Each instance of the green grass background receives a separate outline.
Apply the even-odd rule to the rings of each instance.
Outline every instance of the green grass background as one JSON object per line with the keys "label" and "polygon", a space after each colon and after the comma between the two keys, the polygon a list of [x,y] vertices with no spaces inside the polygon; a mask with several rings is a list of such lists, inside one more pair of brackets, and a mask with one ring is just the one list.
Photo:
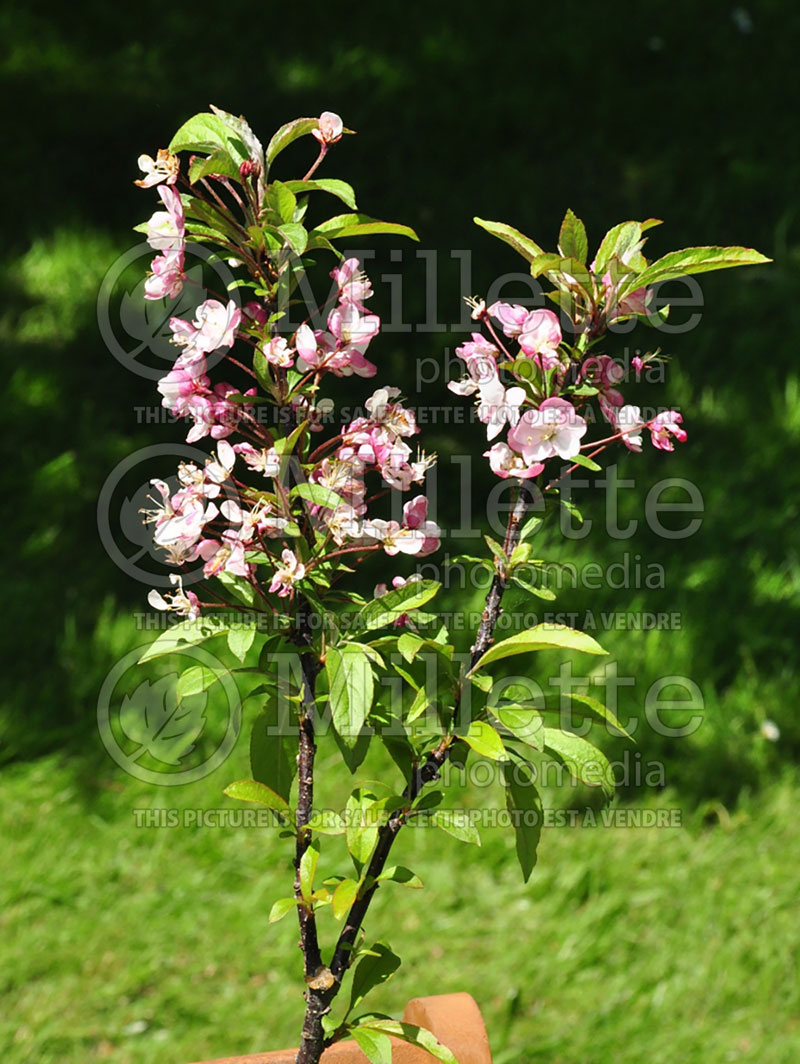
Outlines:
{"label": "green grass background", "polygon": [[[131,623],[147,592],[114,567],[98,540],[95,511],[98,492],[114,465],[138,447],[181,439],[179,428],[138,426],[131,409],[153,401],[149,382],[128,375],[105,351],[94,317],[98,285],[153,199],[131,185],[138,153],[154,151],[188,115],[213,103],[246,115],[263,136],[288,118],[334,108],[360,133],[340,146],[327,172],[354,182],[364,211],[413,225],[439,255],[438,300],[442,321],[457,321],[463,291],[452,249],[472,249],[475,293],[515,266],[511,253],[472,226],[472,214],[509,221],[548,246],[568,205],[585,219],[594,243],[620,218],[660,216],[666,223],[650,235],[653,254],[694,243],[748,243],[775,259],[771,267],[708,277],[702,326],[670,340],[668,383],[648,400],[681,405],[691,438],[675,455],[619,456],[620,475],[636,478],[636,490],[623,493],[622,517],[640,517],[647,489],[662,476],[690,477],[704,493],[704,526],[687,541],[662,540],[642,525],[630,541],[612,541],[602,532],[602,498],[586,501],[593,534],[566,546],[551,532],[539,541],[547,559],[610,564],[627,551],[666,568],[661,592],[567,589],[558,596],[561,611],[677,611],[680,631],[597,633],[636,687],[623,693],[621,712],[641,717],[642,692],[660,675],[685,674],[704,692],[704,724],[687,740],[667,740],[641,728],[640,755],[665,763],[666,789],[623,788],[622,802],[682,810],[681,830],[553,829],[545,833],[539,866],[527,888],[519,881],[509,837],[486,830],[481,852],[419,832],[403,841],[404,857],[426,880],[427,893],[385,892],[376,905],[369,932],[390,937],[406,963],[373,1005],[397,1011],[411,994],[470,989],[483,1007],[497,1061],[794,1061],[800,1057],[795,901],[798,779],[798,441],[800,434],[797,189],[800,178],[795,65],[800,15],[789,2],[590,6],[578,3],[493,9],[473,2],[346,10],[339,6],[175,7],[145,1],[128,10],[88,2],[80,13],[46,3],[4,6],[2,78],[8,101],[0,328],[5,383],[4,676],[0,708],[2,1040],[7,1061],[183,1061],[295,1042],[301,1007],[294,927],[266,925],[268,906],[289,880],[285,843],[256,831],[135,828],[133,808],[217,808],[223,785],[246,770],[243,748],[218,772],[192,787],[150,790],[117,771],[99,744],[94,717],[97,692],[112,663],[147,637]],[[441,357],[460,335],[417,331],[380,340],[380,379],[397,381],[420,403],[450,402],[442,381],[416,396],[415,360]],[[425,270],[411,249],[403,253],[406,316],[423,320]],[[425,435],[441,455],[475,451],[471,431],[436,425]],[[446,479],[438,511],[444,526],[458,519]],[[779,724],[781,740],[771,745],[758,732],[766,718]],[[479,605],[451,590],[445,607]],[[372,272],[398,268],[382,250]],[[492,803],[498,796],[474,790],[467,803]],[[476,473],[476,500],[491,483]]]}

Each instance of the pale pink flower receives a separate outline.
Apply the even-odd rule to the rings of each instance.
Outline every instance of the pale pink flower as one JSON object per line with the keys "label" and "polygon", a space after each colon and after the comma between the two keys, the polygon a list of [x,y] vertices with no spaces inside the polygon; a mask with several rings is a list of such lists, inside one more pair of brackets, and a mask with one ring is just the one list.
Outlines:
{"label": "pale pink flower", "polygon": [[420,544],[415,553],[421,556],[427,555],[439,549],[440,543],[441,530],[435,522],[428,520],[427,516],[429,503],[426,496],[419,495],[405,504],[403,510],[403,525],[414,532]]}
{"label": "pale pink flower", "polygon": [[343,304],[333,309],[328,317],[328,327],[331,333],[341,345],[347,347],[354,346],[364,349],[380,330],[380,318],[373,314],[363,314],[357,307],[350,304]]}
{"label": "pale pink flower", "polygon": [[624,405],[617,411],[616,420],[616,426],[623,433],[622,441],[629,450],[636,452],[640,452],[642,448],[642,430],[645,424],[639,407],[634,405]]}
{"label": "pale pink flower", "polygon": [[385,429],[400,437],[413,435],[419,432],[414,413],[399,404],[390,401],[400,395],[400,389],[395,387],[380,388],[365,402],[365,406],[375,421]]}
{"label": "pale pink flower", "polygon": [[337,545],[341,546],[348,540],[360,539],[362,530],[359,514],[353,506],[345,504],[332,511],[325,511],[323,518],[328,529]]}
{"label": "pale pink flower", "polygon": [[483,337],[481,333],[473,332],[471,341],[465,343],[456,349],[455,353],[467,363],[467,368],[471,379],[479,383],[493,379],[497,377],[497,360],[500,355],[499,349]]}
{"label": "pale pink flower", "polygon": [[293,364],[293,352],[285,338],[281,336],[275,336],[263,349],[265,356],[270,364],[283,368],[291,368]]}
{"label": "pale pink flower", "polygon": [[549,310],[540,308],[530,312],[523,323],[519,337],[519,346],[528,357],[540,356],[542,368],[546,370],[551,368],[559,362],[555,356],[562,339],[562,332],[557,315]]}
{"label": "pale pink flower", "polygon": [[183,248],[164,252],[152,261],[151,266],[152,274],[146,278],[144,285],[144,297],[149,300],[160,300],[166,298],[175,299],[181,294],[185,277],[183,270],[184,264],[184,255]]}
{"label": "pale pink flower", "polygon": [[162,394],[162,406],[179,416],[189,415],[191,400],[197,396],[206,394],[209,390],[210,382],[206,374],[205,360],[201,358],[179,365],[180,359],[176,361],[175,367],[157,383],[157,390]]}
{"label": "pale pink flower", "polygon": [[201,541],[197,548],[197,554],[205,560],[203,571],[205,576],[214,576],[224,572],[247,578],[251,575],[253,566],[245,560],[245,545],[237,532],[232,529],[228,529],[221,535],[221,541],[208,539]]}
{"label": "pale pink flower", "polygon": [[281,460],[279,455],[274,447],[267,449],[257,449],[247,442],[234,445],[233,449],[236,454],[240,455],[248,467],[260,473],[266,477],[276,477],[280,472]]}
{"label": "pale pink flower", "polygon": [[503,333],[510,338],[515,338],[519,336],[530,313],[529,309],[520,305],[509,304],[498,301],[488,308],[488,313],[500,323]]}
{"label": "pale pink flower", "polygon": [[501,478],[516,477],[522,479],[528,479],[539,475],[545,469],[542,463],[528,463],[519,455],[514,453],[506,443],[498,442],[485,452],[484,456],[489,458],[490,466],[493,472]]}
{"label": "pale pink flower", "polygon": [[208,502],[192,488],[183,488],[170,497],[168,485],[163,481],[155,479],[150,482],[161,495],[162,503],[156,509],[143,511],[146,522],[155,524],[154,541],[156,546],[166,548],[178,546],[183,550],[189,550],[201,536],[204,525],[214,519],[218,513],[217,506]]}
{"label": "pale pink flower", "polygon": [[623,405],[624,399],[622,393],[615,386],[625,378],[625,371],[623,366],[607,355],[588,357],[581,370],[581,378],[598,388],[598,400],[602,413],[608,422],[616,425],[617,409]]}
{"label": "pale pink flower", "polygon": [[147,243],[156,251],[172,251],[182,249],[185,235],[185,225],[184,212],[179,194],[171,187],[163,185],[157,190],[167,210],[155,212],[147,223]]}
{"label": "pale pink flower", "polygon": [[358,258],[350,258],[330,272],[339,289],[339,301],[343,304],[349,304],[364,312],[363,301],[372,297],[373,292],[369,278],[361,269]]}
{"label": "pale pink flower", "polygon": [[134,182],[137,186],[148,188],[165,181],[168,185],[174,184],[177,179],[179,170],[179,160],[177,156],[170,154],[166,149],[159,149],[155,160],[147,154],[140,155],[137,161],[139,168],[145,175],[144,179],[139,179]]}
{"label": "pale pink flower", "polygon": [[170,574],[170,582],[178,587],[177,591],[163,595],[155,589],[151,590],[148,594],[147,599],[150,605],[156,609],[174,612],[178,616],[193,621],[199,616],[200,610],[198,597],[194,592],[184,591],[181,577],[177,574]]}
{"label": "pale pink flower", "polygon": [[669,410],[661,413],[648,424],[651,434],[652,443],[656,448],[667,451],[674,451],[672,437],[679,442],[685,442],[688,433],[680,427],[682,420],[682,416],[678,411]]}
{"label": "pale pink flower", "polygon": [[207,299],[197,308],[193,326],[197,331],[192,342],[197,350],[208,353],[222,347],[229,347],[233,345],[236,331],[241,321],[242,313],[234,300],[230,300],[226,306],[216,299]]}
{"label": "pale pink flower", "polygon": [[554,397],[543,401],[538,409],[526,411],[508,433],[508,445],[520,454],[528,464],[539,462],[556,455],[564,459],[573,458],[580,451],[580,441],[587,430],[587,422],[576,413],[570,402]]}
{"label": "pale pink flower", "polygon": [[255,301],[248,301],[243,308],[243,314],[256,325],[262,327],[266,326],[268,322],[267,312],[261,304]]}
{"label": "pale pink flower", "polygon": [[319,127],[311,131],[313,136],[323,145],[329,145],[337,142],[341,137],[343,133],[343,123],[341,118],[337,113],[326,111],[319,116]]}
{"label": "pale pink flower", "polygon": [[270,593],[277,593],[279,597],[285,597],[289,595],[295,584],[305,576],[305,567],[296,555],[290,549],[283,549],[281,556],[283,565],[277,565],[269,588]]}

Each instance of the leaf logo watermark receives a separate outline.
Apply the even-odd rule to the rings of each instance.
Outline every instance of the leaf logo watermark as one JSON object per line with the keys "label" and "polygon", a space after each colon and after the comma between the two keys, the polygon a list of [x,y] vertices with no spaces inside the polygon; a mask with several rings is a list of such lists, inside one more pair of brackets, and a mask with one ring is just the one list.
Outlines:
{"label": "leaf logo watermark", "polygon": [[141,677],[140,658],[144,647],[138,647],[124,656],[107,675],[98,697],[97,718],[101,741],[112,759],[128,774],[147,783],[163,786],[181,785],[197,781],[213,772],[227,759],[237,740],[241,725],[241,699],[235,682],[219,660],[202,647],[185,647],[173,654],[171,660],[188,658],[195,664],[214,671],[219,677],[218,688],[222,695],[212,701],[207,691],[180,699],[177,686],[179,676],[188,667],[185,659],[169,673],[140,681],[131,690],[131,680]]}

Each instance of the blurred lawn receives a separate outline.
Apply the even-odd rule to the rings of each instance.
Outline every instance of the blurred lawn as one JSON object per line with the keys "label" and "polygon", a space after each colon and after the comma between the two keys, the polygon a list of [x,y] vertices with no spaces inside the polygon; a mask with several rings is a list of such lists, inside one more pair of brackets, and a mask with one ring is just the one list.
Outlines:
{"label": "blurred lawn", "polygon": [[[372,999],[371,1008],[398,1013],[410,995],[467,990],[479,1001],[488,1025],[496,1064],[618,1062],[622,1064],[727,1064],[732,1061],[790,1064],[800,1058],[800,991],[797,981],[796,865],[800,779],[787,776],[729,814],[685,816],[684,828],[554,828],[544,830],[539,866],[527,888],[522,886],[509,832],[484,828],[481,852],[429,829],[405,832],[396,855],[427,883],[424,893],[389,886],[378,894],[367,932],[388,940],[404,956],[403,968]],[[156,1064],[194,1060],[296,1044],[301,1015],[297,937],[293,919],[268,927],[266,912],[290,879],[288,844],[269,829],[136,828],[133,809],[203,810],[234,806],[218,793],[245,765],[240,755],[214,776],[192,787],[154,790],[107,771],[98,778],[76,779],[73,767],[54,757],[7,769],[0,815],[6,844],[0,905],[3,947],[1,1036],[6,1064],[65,1064],[108,1059],[120,1064]],[[489,805],[498,794],[470,792],[466,804]],[[675,793],[663,792],[655,807],[678,808]],[[323,933],[330,942],[332,918],[324,917]]]}
{"label": "blurred lawn", "polygon": [[[800,9],[786,0],[764,0],[747,11],[725,3],[530,7],[505,15],[473,2],[411,3],[368,17],[330,5],[268,11],[261,36],[251,7],[228,5],[226,33],[203,29],[202,15],[146,0],[124,12],[92,0],[80,12],[45,2],[0,11],[5,50],[0,73],[12,109],[6,125],[13,207],[7,209],[0,274],[0,348],[6,383],[4,682],[0,699],[0,809],[8,836],[3,863],[3,1037],[8,1061],[181,1061],[295,1041],[301,1004],[282,980],[298,974],[290,922],[268,929],[265,916],[288,867],[255,831],[136,830],[130,810],[143,806],[217,807],[221,788],[245,768],[243,751],[201,785],[155,793],[115,771],[97,739],[96,694],[113,663],[144,638],[129,622],[148,591],[114,567],[98,540],[95,510],[99,490],[116,463],[141,446],[181,440],[179,428],[137,426],[132,410],[153,401],[151,383],[126,373],[105,351],[97,330],[95,294],[111,262],[134,243],[130,228],[152,210],[152,198],[132,186],[137,154],[156,150],[186,116],[211,102],[247,116],[262,135],[293,116],[334,108],[354,129],[326,173],[354,182],[364,211],[416,226],[424,249],[437,249],[439,320],[458,320],[463,281],[450,249],[473,249],[471,295],[516,266],[511,252],[471,226],[472,214],[505,220],[551,245],[567,205],[584,217],[595,242],[620,218],[658,216],[667,223],[650,236],[653,255],[691,243],[745,243],[775,258],[774,266],[704,279],[705,311],[699,330],[670,338],[668,383],[646,401],[681,405],[691,436],[675,455],[619,456],[620,476],[636,478],[636,490],[622,493],[621,519],[642,518],[644,497],[654,481],[670,475],[694,480],[704,493],[704,526],[687,541],[662,540],[643,525],[629,541],[604,535],[600,497],[583,503],[593,534],[565,545],[550,531],[540,539],[543,558],[610,565],[628,552],[667,570],[663,591],[563,589],[553,609],[677,612],[680,631],[594,633],[638,686],[622,692],[621,714],[641,716],[642,691],[659,675],[688,675],[704,692],[704,725],[687,741],[638,734],[641,757],[665,761],[667,789],[659,794],[631,785],[624,800],[682,807],[689,826],[684,831],[554,830],[547,833],[532,883],[522,888],[506,837],[488,835],[481,854],[441,842],[418,832],[403,843],[430,893],[397,893],[391,920],[381,897],[370,929],[379,936],[390,922],[411,932],[394,939],[407,964],[376,1005],[396,1010],[411,993],[471,989],[485,1010],[498,1062],[799,1060],[795,923],[791,917],[798,794],[800,574],[800,377],[797,370],[800,152],[796,129]],[[413,402],[450,403],[443,381],[418,392],[415,360],[439,357],[461,334],[422,331],[379,340],[380,380],[401,383]],[[425,264],[404,250],[406,319],[424,320]],[[469,430],[436,425],[426,443],[443,455],[476,450]],[[437,514],[444,526],[458,523],[458,501],[444,466]],[[476,608],[480,599],[450,591],[444,608]],[[781,741],[770,745],[758,733],[766,718],[779,724]],[[385,246],[370,272],[399,271]],[[476,483],[478,498],[491,482],[484,468]],[[359,574],[370,587],[378,568]]]}

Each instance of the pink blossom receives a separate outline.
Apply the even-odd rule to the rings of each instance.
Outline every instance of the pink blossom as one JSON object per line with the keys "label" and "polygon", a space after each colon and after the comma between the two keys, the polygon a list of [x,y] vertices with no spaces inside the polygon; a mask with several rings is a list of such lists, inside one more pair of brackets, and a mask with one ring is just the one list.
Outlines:
{"label": "pink blossom", "polygon": [[264,449],[258,450],[247,442],[234,445],[233,449],[237,455],[241,456],[249,468],[261,473],[266,477],[276,477],[280,471],[281,460],[275,448]]}
{"label": "pink blossom", "polygon": [[326,111],[320,115],[318,128],[311,130],[313,136],[323,145],[329,145],[337,142],[341,137],[343,133],[343,123],[341,118],[337,113]]}
{"label": "pink blossom", "polygon": [[230,347],[234,344],[235,332],[241,322],[242,312],[233,299],[226,305],[214,299],[207,299],[197,308],[194,323],[197,333],[193,341],[196,348],[204,353],[208,353],[222,347]]}
{"label": "pink blossom", "polygon": [[209,503],[192,488],[184,488],[170,496],[168,485],[163,481],[155,479],[150,482],[161,495],[162,503],[154,510],[144,511],[146,522],[155,524],[154,541],[157,547],[169,548],[177,545],[184,551],[190,549],[200,537],[204,526],[216,517],[219,511],[213,503]]}
{"label": "pink blossom", "polygon": [[158,211],[152,215],[147,224],[147,242],[156,251],[172,251],[182,249],[185,235],[185,222],[183,208],[179,194],[171,187],[162,184],[158,190],[160,196],[166,207],[166,211]]}
{"label": "pink blossom", "polygon": [[223,533],[219,542],[211,539],[204,540],[198,545],[197,554],[205,560],[203,571],[205,576],[214,576],[220,573],[225,572],[247,578],[251,575],[253,566],[245,561],[245,545],[236,531],[229,529]]}
{"label": "pink blossom", "polygon": [[281,553],[282,565],[277,565],[269,588],[270,593],[277,593],[279,597],[285,597],[289,595],[297,581],[301,580],[305,575],[305,566],[291,550],[285,549]]}
{"label": "pink blossom", "polygon": [[266,326],[268,322],[267,312],[261,304],[255,301],[248,301],[243,308],[243,314],[256,325],[262,327]]}
{"label": "pink blossom", "polygon": [[181,577],[177,574],[170,574],[170,581],[179,589],[175,592],[164,595],[154,589],[149,592],[147,598],[150,605],[159,610],[173,611],[177,616],[193,621],[199,616],[200,610],[198,597],[194,592],[184,591]]}
{"label": "pink blossom", "polygon": [[652,288],[642,287],[631,292],[620,301],[617,308],[620,314],[627,315],[645,315],[652,300],[653,292]]}
{"label": "pink blossom", "polygon": [[351,258],[346,260],[338,267],[330,272],[339,289],[339,301],[343,304],[349,304],[363,311],[363,301],[372,297],[373,291],[368,276],[361,270],[358,258]]}
{"label": "pink blossom", "polygon": [[140,155],[137,162],[140,169],[146,176],[133,182],[140,187],[151,187],[163,181],[170,185],[174,184],[177,179],[179,170],[179,160],[177,156],[170,154],[166,149],[159,149],[155,160],[147,154]]}
{"label": "pink blossom", "polygon": [[151,266],[152,274],[146,278],[144,285],[144,297],[149,300],[158,300],[166,298],[174,299],[181,294],[185,277],[183,270],[184,264],[184,253],[182,248],[176,250],[164,252],[152,261]]}
{"label": "pink blossom", "polygon": [[380,329],[380,319],[377,315],[369,314],[363,314],[357,307],[350,304],[342,304],[330,312],[328,319],[328,327],[330,331],[340,344],[346,347],[353,346],[365,348],[368,344],[378,333]]}
{"label": "pink blossom", "polygon": [[336,508],[335,510],[326,512],[323,518],[328,529],[337,545],[341,546],[348,540],[360,539],[362,533],[360,515],[353,506],[346,504]]}
{"label": "pink blossom", "polygon": [[291,368],[293,364],[293,353],[286,339],[281,336],[275,336],[263,349],[264,353],[268,361],[273,365],[283,368]]}
{"label": "pink blossom", "polygon": [[[451,381],[447,386],[450,391],[461,396],[477,395],[478,419],[487,426],[487,437],[490,441],[498,436],[506,423],[513,426],[519,420],[520,408],[526,397],[526,391],[520,387],[505,389],[500,380],[495,366],[493,376],[485,376],[478,382],[471,376],[459,382]],[[474,361],[469,364],[471,370],[478,365]]]}
{"label": "pink blossom", "polygon": [[645,363],[643,359],[637,355],[632,358],[632,366],[634,370],[637,381],[640,379]]}
{"label": "pink blossom", "polygon": [[671,437],[680,442],[685,442],[688,433],[680,427],[682,420],[682,416],[678,411],[669,410],[661,413],[648,424],[651,434],[652,443],[656,448],[667,451],[674,451],[674,445]]}
{"label": "pink blossom", "polygon": [[206,374],[206,364],[203,358],[188,361],[180,364],[180,357],[171,371],[157,383],[157,388],[162,396],[162,406],[179,416],[188,416],[190,408],[190,402],[194,397],[205,394],[209,390],[210,382]]}
{"label": "pink blossom", "polygon": [[557,455],[564,459],[573,458],[580,451],[580,440],[587,431],[587,422],[576,413],[570,402],[560,398],[554,397],[543,401],[538,409],[526,411],[508,433],[508,443],[511,448],[521,454],[528,465]]}
{"label": "pink blossom", "polygon": [[405,504],[403,510],[403,525],[414,531],[417,537],[421,542],[418,550],[414,552],[421,556],[427,555],[439,549],[441,532],[437,524],[427,519],[428,507],[429,503],[427,497],[419,495]]}
{"label": "pink blossom", "polygon": [[623,405],[624,399],[622,393],[615,386],[625,378],[625,369],[612,358],[606,355],[588,357],[581,370],[581,378],[599,389],[598,401],[604,416],[609,423],[616,424],[617,414],[617,409]]}
{"label": "pink blossom", "polygon": [[479,383],[497,378],[497,360],[501,353],[496,346],[485,339],[481,333],[473,332],[471,340],[456,348],[456,354],[466,362],[468,371],[471,379]]}
{"label": "pink blossom", "polygon": [[629,450],[636,452],[640,452],[642,448],[642,431],[644,424],[640,407],[632,405],[624,405],[617,412],[616,426],[623,433],[622,441]]}
{"label": "pink blossom", "polygon": [[535,309],[529,313],[523,323],[519,339],[520,348],[529,357],[540,356],[542,368],[546,370],[558,364],[558,359],[554,357],[562,340],[562,333],[557,315],[548,309]]}
{"label": "pink blossom", "polygon": [[508,445],[499,441],[488,450],[484,452],[484,456],[489,458],[490,466],[493,472],[498,476],[504,479],[512,476],[522,479],[528,479],[539,475],[544,469],[544,465],[540,463],[529,464],[519,455],[514,453]]}
{"label": "pink blossom", "polygon": [[373,419],[385,429],[399,437],[414,435],[419,432],[413,411],[406,409],[399,403],[394,403],[390,401],[400,395],[400,389],[393,387],[377,389],[365,403],[365,407],[372,415]]}
{"label": "pink blossom", "polygon": [[519,336],[530,313],[529,309],[520,305],[509,304],[498,301],[488,308],[488,313],[500,322],[503,332],[507,337],[514,338]]}

